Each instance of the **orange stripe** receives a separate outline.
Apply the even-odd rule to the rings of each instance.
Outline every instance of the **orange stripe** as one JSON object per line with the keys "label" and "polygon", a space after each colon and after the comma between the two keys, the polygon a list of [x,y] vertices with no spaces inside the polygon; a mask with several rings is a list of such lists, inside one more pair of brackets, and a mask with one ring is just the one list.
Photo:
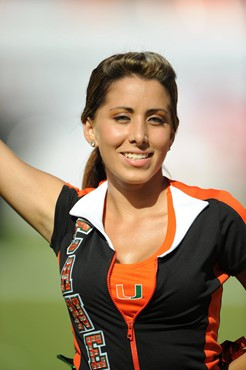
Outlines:
{"label": "orange stripe", "polygon": [[221,351],[221,346],[217,343],[218,335],[218,330],[220,323],[220,316],[221,302],[223,289],[222,284],[229,278],[229,274],[224,273],[217,264],[214,269],[214,273],[220,282],[221,286],[213,293],[211,297],[211,301],[208,312],[208,325],[206,330],[205,343],[204,351],[206,356],[205,363],[208,369],[216,370],[219,369],[218,363],[218,359],[211,361],[212,359],[217,357],[217,356]]}
{"label": "orange stripe", "polygon": [[218,199],[219,200],[225,203],[234,209],[242,218],[245,223],[246,223],[246,208],[241,205],[231,194],[225,191],[221,191]]}
{"label": "orange stripe", "polygon": [[133,336],[131,342],[130,340],[130,344],[132,356],[134,368],[134,370],[140,370],[139,358],[137,348],[135,333],[134,328],[133,331]]}
{"label": "orange stripe", "polygon": [[203,200],[209,199],[211,198],[216,199],[228,205],[232,208],[240,215],[242,219],[246,222],[246,210],[244,206],[239,202],[228,192],[223,190],[209,189],[204,189],[194,186],[190,186],[180,182],[173,180],[169,180],[171,184],[172,185],[177,188],[181,190],[187,194],[193,197]]}
{"label": "orange stripe", "polygon": [[220,316],[221,300],[223,288],[221,287],[212,294],[211,301],[208,312],[208,325],[206,330],[205,341],[204,351],[205,355],[205,364],[208,370],[218,370],[220,369],[218,365],[219,359],[217,358],[221,351],[221,347],[217,341],[218,335],[218,331],[220,320]]}
{"label": "orange stripe", "polygon": [[216,276],[220,282],[221,285],[225,283],[225,281],[231,276],[227,274],[217,265],[216,265],[214,269],[214,272]]}
{"label": "orange stripe", "polygon": [[161,247],[157,252],[155,255],[156,256],[162,255],[165,252],[170,249],[174,239],[176,231],[176,220],[172,197],[170,189],[170,187],[168,187],[167,192],[168,216],[168,222],[166,236],[164,241]]}
{"label": "orange stripe", "polygon": [[[135,332],[133,327],[134,323],[134,319],[131,319],[130,323],[124,313],[116,302],[114,297],[112,293],[111,279],[111,275],[115,264],[116,257],[116,253],[115,253],[110,266],[107,277],[107,284],[109,293],[112,300],[118,310],[121,314],[126,323],[128,328],[128,332],[127,336],[130,341],[130,345],[132,357],[133,362],[134,370],[140,370],[136,341]],[[129,336],[129,330],[131,333],[131,339]]]}
{"label": "orange stripe", "polygon": [[70,189],[74,189],[77,193],[78,197],[80,197],[87,194],[92,191],[96,189],[94,188],[92,188],[80,189],[68,183],[66,183],[64,184],[70,188]]}

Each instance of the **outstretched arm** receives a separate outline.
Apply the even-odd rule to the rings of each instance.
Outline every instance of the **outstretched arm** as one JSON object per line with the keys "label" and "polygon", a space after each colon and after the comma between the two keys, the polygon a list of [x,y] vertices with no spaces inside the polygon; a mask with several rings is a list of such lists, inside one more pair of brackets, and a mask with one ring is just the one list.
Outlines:
{"label": "outstretched arm", "polygon": [[63,181],[53,176],[30,166],[21,160],[0,140],[0,194],[6,201],[13,208],[35,229],[48,241],[50,242],[53,230],[55,205],[59,194],[64,183]]}

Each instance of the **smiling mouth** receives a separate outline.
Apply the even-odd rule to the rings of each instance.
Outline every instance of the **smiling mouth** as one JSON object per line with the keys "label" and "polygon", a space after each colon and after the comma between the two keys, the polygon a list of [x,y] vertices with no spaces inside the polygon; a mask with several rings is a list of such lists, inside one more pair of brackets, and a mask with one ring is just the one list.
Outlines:
{"label": "smiling mouth", "polygon": [[154,154],[152,153],[136,153],[126,152],[124,153],[120,153],[123,155],[127,158],[135,160],[140,160],[148,158],[152,156]]}

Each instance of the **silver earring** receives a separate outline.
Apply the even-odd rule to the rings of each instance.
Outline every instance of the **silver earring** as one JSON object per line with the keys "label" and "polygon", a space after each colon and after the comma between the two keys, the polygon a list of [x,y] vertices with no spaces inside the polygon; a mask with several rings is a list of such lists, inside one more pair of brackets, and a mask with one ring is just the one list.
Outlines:
{"label": "silver earring", "polygon": [[94,146],[96,145],[94,141],[91,141],[90,144],[92,147],[96,147]]}

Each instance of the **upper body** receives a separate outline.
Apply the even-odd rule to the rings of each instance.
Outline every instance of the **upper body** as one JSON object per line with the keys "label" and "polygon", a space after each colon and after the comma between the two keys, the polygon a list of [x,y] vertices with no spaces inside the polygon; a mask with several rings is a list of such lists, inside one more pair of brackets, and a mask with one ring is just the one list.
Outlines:
{"label": "upper body", "polygon": [[[114,56],[102,62],[93,72],[88,86],[86,106],[82,115],[85,138],[95,148],[84,176],[86,187],[96,187],[100,180],[107,178],[107,188],[101,220],[105,234],[114,247],[116,264],[131,264],[140,263],[156,254],[167,235],[170,218],[168,211],[168,195],[169,183],[162,175],[162,164],[173,142],[178,125],[177,110],[177,91],[174,71],[168,62],[158,55],[150,53],[130,53],[123,55]],[[50,175],[32,168],[21,161],[1,143],[0,193],[46,240],[51,241],[54,225],[55,206],[64,182]],[[245,272],[238,266],[233,272],[246,287]],[[232,363],[229,368],[236,369],[237,363]],[[203,234],[203,244],[207,236]]]}
{"label": "upper body", "polygon": [[[222,290],[222,285],[230,275],[236,275],[245,269],[246,264],[245,243],[245,225],[243,219],[243,209],[237,201],[226,192],[188,186],[176,181],[167,181],[171,184],[167,187],[168,225],[166,235],[154,254],[138,262],[123,264],[118,264],[118,252],[105,230],[103,219],[108,183],[104,182],[96,190],[90,189],[83,191],[65,185],[59,197],[56,209],[55,227],[51,245],[59,259],[62,292],[70,313],[76,345],[75,363],[78,369],[87,369],[89,364],[95,363],[103,368],[123,369],[159,369],[161,363],[163,368],[180,370],[197,369],[218,369],[219,357],[221,349],[217,341]],[[95,332],[97,336],[94,345],[94,352],[90,350],[90,340],[95,337]],[[155,232],[154,223],[145,230]]]}

